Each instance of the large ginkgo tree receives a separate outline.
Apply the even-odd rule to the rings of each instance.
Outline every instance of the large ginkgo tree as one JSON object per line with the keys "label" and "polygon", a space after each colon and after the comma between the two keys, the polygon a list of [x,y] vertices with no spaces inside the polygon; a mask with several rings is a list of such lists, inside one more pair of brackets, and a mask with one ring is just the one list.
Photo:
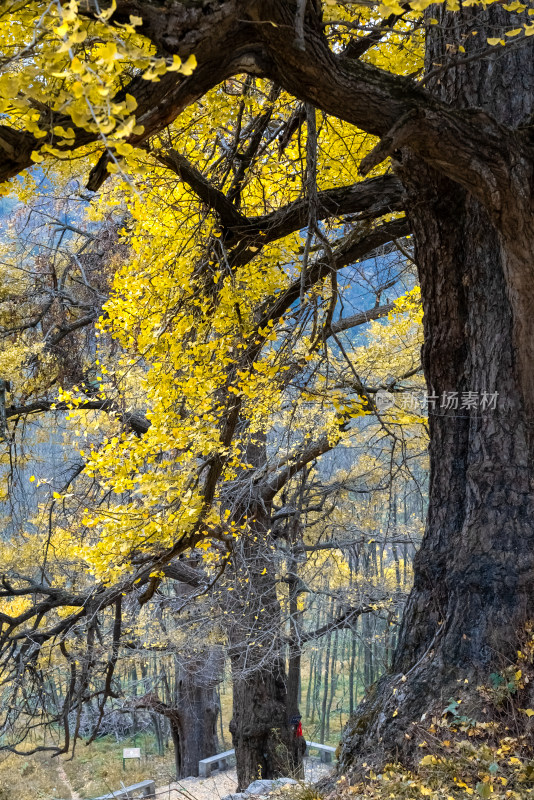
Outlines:
{"label": "large ginkgo tree", "polygon": [[[526,620],[532,615],[533,563],[534,282],[532,213],[534,78],[532,3],[361,3],[266,0],[224,0],[216,2],[74,2],[67,3],[3,2],[0,22],[4,38],[1,82],[0,175],[6,182],[32,165],[59,161],[80,178],[93,158],[86,186],[97,192],[111,173],[144,182],[154,153],[159,165],[174,171],[218,217],[220,228],[207,251],[173,255],[180,269],[148,277],[162,297],[182,279],[182,304],[189,286],[189,311],[175,301],[183,328],[173,342],[176,373],[152,389],[154,404],[162,403],[176,380],[195,400],[204,424],[196,428],[193,446],[205,459],[200,479],[187,471],[190,416],[175,414],[173,434],[184,464],[179,491],[191,518],[174,541],[156,513],[138,523],[163,549],[150,567],[151,582],[158,581],[170,554],[198,543],[215,522],[210,513],[220,477],[239,470],[261,456],[257,440],[239,463],[243,445],[230,446],[240,425],[257,431],[258,404],[243,417],[244,402],[227,402],[229,395],[276,401],[271,381],[279,362],[274,358],[253,371],[259,350],[297,300],[338,267],[412,231],[424,313],[423,363],[430,403],[430,491],[428,521],[392,669],[346,729],[341,755],[344,766],[394,755],[409,758],[416,739],[407,732],[411,723],[457,692],[460,679],[466,692],[515,653]],[[235,147],[233,183],[215,171],[211,181],[186,158],[191,130],[178,122],[197,101],[206,102],[208,116],[226,113],[207,94],[227,80],[244,75],[270,83],[269,107],[276,105],[280,90],[295,109],[280,138],[307,127],[307,181],[302,199],[291,193],[292,170],[265,163],[266,186],[271,173],[273,210],[268,216],[240,206],[249,150]],[[356,132],[351,145],[361,158],[358,173],[342,187],[318,188],[315,166],[318,110]],[[293,281],[276,286],[276,254],[270,253],[270,267],[245,275],[242,268],[273,242],[302,229],[308,230]],[[287,477],[331,446],[329,433],[249,491],[259,505],[269,503]],[[369,220],[367,250],[353,240],[335,247],[325,241],[320,220],[350,214]],[[113,332],[127,351],[137,333],[127,322],[131,304],[143,302],[143,291],[121,294],[111,310]],[[117,446],[132,452],[117,440],[88,467],[97,473],[112,469]],[[229,326],[240,329],[245,340],[230,369],[220,370],[232,348]],[[100,536],[109,544],[97,550],[95,568],[103,569],[102,554],[119,533],[112,520]],[[369,410],[369,394],[354,376],[361,403],[339,413],[349,415]],[[198,332],[221,306],[226,312],[204,338]],[[142,235],[136,241],[138,275],[148,257]],[[272,121],[268,106],[255,130],[261,140]],[[209,404],[194,377],[201,364],[210,399]],[[310,257],[314,236],[326,254],[316,262]],[[245,297],[240,306],[237,286],[223,278],[238,275]],[[159,477],[149,469],[138,479],[146,485]],[[249,504],[232,520],[239,529]],[[246,300],[268,296],[259,309]],[[157,333],[161,342],[167,320],[162,317]],[[135,463],[124,470],[124,491]],[[155,336],[156,327],[148,327],[139,337]],[[328,318],[322,336],[333,333]],[[150,435],[143,456],[150,457]]]}

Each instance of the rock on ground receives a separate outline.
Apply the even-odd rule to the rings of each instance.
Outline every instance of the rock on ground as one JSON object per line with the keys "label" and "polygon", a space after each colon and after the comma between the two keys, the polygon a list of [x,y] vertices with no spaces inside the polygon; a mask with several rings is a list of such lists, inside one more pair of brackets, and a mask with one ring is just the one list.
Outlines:
{"label": "rock on ground", "polygon": [[222,800],[247,800],[247,798],[255,797],[258,800],[260,800],[260,796],[266,796],[274,790],[288,784],[294,785],[298,782],[290,778],[280,778],[273,780],[257,780],[250,784],[243,793],[236,793],[225,796]]}

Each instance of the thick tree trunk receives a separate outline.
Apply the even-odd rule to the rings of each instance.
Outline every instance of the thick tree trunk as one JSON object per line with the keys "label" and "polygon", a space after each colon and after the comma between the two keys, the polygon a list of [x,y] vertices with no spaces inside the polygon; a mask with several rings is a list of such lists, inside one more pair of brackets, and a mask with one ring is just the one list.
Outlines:
{"label": "thick tree trunk", "polygon": [[[249,531],[234,547],[231,569],[226,570],[226,579],[234,581],[228,593],[223,585],[220,602],[226,611],[228,641],[233,683],[233,715],[230,726],[236,757],[238,791],[242,791],[257,778],[270,779],[300,773],[303,749],[291,721],[298,692],[298,677],[294,671],[300,668],[300,659],[291,666],[291,694],[288,693],[288,679],[285,664],[280,603],[277,594],[276,561],[273,557],[271,510],[268,503],[251,501],[248,477],[245,473],[245,491],[242,502],[232,497],[232,519],[240,524],[247,518]],[[263,466],[267,460],[265,437],[257,433],[247,446],[247,461],[257,467]]]}
{"label": "thick tree trunk", "polygon": [[235,670],[234,685],[233,717],[230,727],[233,743],[236,753],[236,763],[238,779],[238,790],[243,791],[253,781],[260,778],[268,779],[290,775],[292,771],[293,731],[288,723],[286,698],[285,672],[282,661],[263,669],[257,667],[246,678],[244,673],[246,669],[242,659],[234,659],[231,664]]}
{"label": "thick tree trunk", "polygon": [[[240,587],[241,595],[235,597],[228,631],[233,681],[233,715],[230,728],[235,749],[239,791],[243,790],[253,781],[259,778],[268,779],[292,774],[300,765],[303,756],[290,719],[290,710],[288,704],[287,678],[282,650],[280,608],[276,590],[276,577],[267,535],[268,521],[256,518],[254,533],[240,543],[241,550],[235,561],[236,590]],[[246,584],[247,593],[242,592]]]}
{"label": "thick tree trunk", "polygon": [[176,779],[199,775],[199,761],[217,753],[219,748],[216,726],[219,708],[214,689],[196,686],[190,686],[182,695],[177,706],[166,710],[163,714],[169,719],[174,750]]}
{"label": "thick tree trunk", "polygon": [[182,675],[180,679],[176,706],[168,713],[175,752],[176,776],[182,778],[199,775],[199,760],[216,754],[219,750],[217,731],[217,719],[219,712],[219,704],[215,688],[197,683],[192,675]]}
{"label": "thick tree trunk", "polygon": [[216,754],[219,750],[217,731],[217,719],[220,709],[217,691],[217,687],[222,677],[223,655],[221,648],[212,648],[201,651],[194,657],[189,657],[186,663],[176,665],[176,682],[172,703],[164,703],[156,695],[149,693],[136,703],[137,707],[150,709],[154,713],[164,716],[169,720],[174,749],[176,774],[177,779],[199,775],[199,760]]}
{"label": "thick tree trunk", "polygon": [[[354,769],[360,760],[380,762],[399,757],[409,763],[417,754],[416,737],[408,732],[412,723],[429,711],[442,710],[461,688],[476,715],[476,685],[513,658],[524,622],[534,614],[534,537],[532,401],[525,369],[534,370],[528,358],[534,343],[521,338],[529,334],[520,317],[525,312],[509,280],[510,268],[532,279],[533,219],[526,217],[517,232],[518,244],[499,235],[478,202],[458,186],[442,178],[405,151],[398,169],[406,189],[415,239],[425,317],[423,360],[429,395],[439,398],[430,410],[430,484],[426,534],[414,565],[414,585],[406,608],[392,669],[359,708],[343,733],[341,769]],[[534,109],[534,71],[531,44],[444,72],[434,90],[443,99],[465,107],[481,107],[512,128],[525,122]],[[432,8],[430,15],[439,18],[444,27],[431,26],[427,45],[428,69],[446,60],[447,46],[463,44],[469,53],[471,28],[494,33],[510,17],[495,5],[486,11],[467,9],[453,16],[441,6]],[[463,392],[478,392],[478,408],[461,408]],[[443,394],[459,398],[458,407],[440,407]],[[480,407],[483,396],[497,395],[496,409]]]}

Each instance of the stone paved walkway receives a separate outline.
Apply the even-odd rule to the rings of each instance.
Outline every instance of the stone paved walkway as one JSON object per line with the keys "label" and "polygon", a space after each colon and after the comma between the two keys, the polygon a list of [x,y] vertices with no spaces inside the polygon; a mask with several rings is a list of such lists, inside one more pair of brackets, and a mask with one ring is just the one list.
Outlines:
{"label": "stone paved walkway", "polygon": [[[219,800],[226,795],[237,791],[237,779],[235,769],[231,769],[222,772],[214,771],[210,778],[188,778],[157,789],[157,800]],[[333,765],[321,763],[319,759],[314,757],[305,759],[305,771],[306,781],[311,783],[315,782],[331,771]]]}

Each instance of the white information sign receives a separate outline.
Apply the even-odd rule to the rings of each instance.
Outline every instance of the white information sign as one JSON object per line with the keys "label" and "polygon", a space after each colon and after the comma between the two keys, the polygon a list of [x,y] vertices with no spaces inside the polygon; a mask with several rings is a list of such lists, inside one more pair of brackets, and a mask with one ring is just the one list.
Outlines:
{"label": "white information sign", "polygon": [[123,748],[123,759],[141,758],[141,748]]}

